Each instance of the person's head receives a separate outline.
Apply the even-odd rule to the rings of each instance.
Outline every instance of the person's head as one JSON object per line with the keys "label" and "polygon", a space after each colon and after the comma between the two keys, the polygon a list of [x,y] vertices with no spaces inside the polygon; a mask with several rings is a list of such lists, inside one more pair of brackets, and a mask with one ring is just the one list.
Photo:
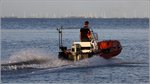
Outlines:
{"label": "person's head", "polygon": [[89,25],[89,21],[85,21],[84,24],[84,26],[88,26]]}

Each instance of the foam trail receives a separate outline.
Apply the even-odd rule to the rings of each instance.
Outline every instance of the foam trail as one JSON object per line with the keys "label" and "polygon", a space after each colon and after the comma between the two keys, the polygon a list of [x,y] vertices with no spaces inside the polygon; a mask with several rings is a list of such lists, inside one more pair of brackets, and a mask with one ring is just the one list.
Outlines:
{"label": "foam trail", "polygon": [[68,62],[64,61],[62,61],[56,58],[56,56],[51,55],[43,50],[37,49],[24,49],[20,51],[15,53],[11,56],[10,57],[7,62],[4,63],[4,61],[1,65],[1,69],[3,70],[4,68],[5,70],[10,69],[27,68],[44,68],[53,67],[60,66],[68,64]]}
{"label": "foam trail", "polygon": [[56,57],[58,56],[49,55],[51,54],[44,51],[45,50],[37,49],[25,49],[15,53],[11,56],[10,55],[9,62],[2,63],[1,65],[1,69],[4,70],[20,69],[21,67],[21,69],[26,68],[34,68],[38,69],[49,68],[70,67],[70,68],[73,67],[85,67],[102,66],[111,66],[109,65],[113,66],[126,64],[130,65],[135,64],[149,64],[147,63],[137,62],[133,62],[125,61],[119,58],[113,58],[108,60],[98,57],[100,56],[95,56],[89,59],[82,60],[77,62],[73,62],[61,60]]}
{"label": "foam trail", "polygon": [[31,60],[40,60],[38,61],[43,60],[49,60],[50,59],[49,55],[51,55],[47,53],[42,50],[38,49],[25,49],[27,50],[22,50],[19,52],[14,53],[10,58],[9,57],[10,62],[19,62]]}

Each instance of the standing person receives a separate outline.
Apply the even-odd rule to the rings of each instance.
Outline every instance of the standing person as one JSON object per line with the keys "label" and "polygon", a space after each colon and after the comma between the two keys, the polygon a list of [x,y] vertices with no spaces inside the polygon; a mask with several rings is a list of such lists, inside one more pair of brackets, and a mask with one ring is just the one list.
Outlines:
{"label": "standing person", "polygon": [[80,29],[80,38],[81,42],[90,42],[91,40],[91,32],[89,28],[89,22],[87,21],[84,22],[84,27]]}

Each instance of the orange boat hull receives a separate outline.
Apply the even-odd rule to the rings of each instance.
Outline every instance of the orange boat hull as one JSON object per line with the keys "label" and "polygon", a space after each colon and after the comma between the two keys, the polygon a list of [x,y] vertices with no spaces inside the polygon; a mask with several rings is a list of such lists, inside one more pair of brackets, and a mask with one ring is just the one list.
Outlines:
{"label": "orange boat hull", "polygon": [[119,55],[122,49],[122,47],[119,41],[117,40],[103,40],[105,41],[98,42],[98,47],[100,52],[100,56],[106,59],[109,59],[118,55],[118,53]]}

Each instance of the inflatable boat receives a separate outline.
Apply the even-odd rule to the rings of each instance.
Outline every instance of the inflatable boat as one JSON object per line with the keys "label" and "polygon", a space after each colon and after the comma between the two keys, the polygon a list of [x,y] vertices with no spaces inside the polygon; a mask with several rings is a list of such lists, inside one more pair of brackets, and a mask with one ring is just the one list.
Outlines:
{"label": "inflatable boat", "polygon": [[62,27],[57,29],[59,34],[59,48],[60,50],[58,54],[58,58],[60,59],[74,61],[78,61],[84,59],[90,58],[94,56],[99,56],[104,58],[105,59],[109,59],[118,55],[121,53],[122,49],[121,43],[117,40],[106,40],[98,41],[98,34],[92,31],[91,34],[92,32],[92,38],[90,42],[80,42],[82,41],[77,42],[73,42],[71,48],[68,49],[67,47],[62,44],[62,31],[64,28]]}

